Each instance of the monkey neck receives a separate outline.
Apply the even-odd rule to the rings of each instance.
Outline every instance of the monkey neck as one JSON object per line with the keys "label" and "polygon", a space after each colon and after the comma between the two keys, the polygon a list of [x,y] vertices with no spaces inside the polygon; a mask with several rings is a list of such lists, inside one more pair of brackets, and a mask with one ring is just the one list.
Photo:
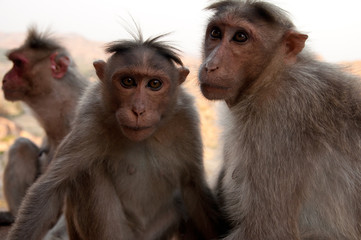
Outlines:
{"label": "monkey neck", "polygon": [[252,98],[254,103],[262,104],[268,102],[272,102],[272,98],[277,97],[277,90],[284,78],[284,73],[286,73],[289,66],[288,64],[284,62],[284,57],[281,53],[277,53],[272,57],[271,57],[258,76],[254,79],[248,80],[246,85],[239,91],[239,93],[233,101],[225,101],[229,108],[231,108],[243,102],[247,102]]}
{"label": "monkey neck", "polygon": [[41,96],[34,98],[29,99],[25,102],[31,109],[39,123],[44,130],[49,141],[56,143],[60,142],[63,137],[70,131],[70,126],[71,122],[74,117],[75,107],[77,103],[78,97],[78,93],[74,92],[74,90],[68,89],[57,89],[57,91]]}

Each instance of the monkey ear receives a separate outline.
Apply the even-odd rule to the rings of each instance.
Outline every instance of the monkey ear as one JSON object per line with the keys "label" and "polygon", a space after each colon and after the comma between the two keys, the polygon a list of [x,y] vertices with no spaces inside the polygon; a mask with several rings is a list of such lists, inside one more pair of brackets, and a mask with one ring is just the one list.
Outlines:
{"label": "monkey ear", "polygon": [[286,57],[286,61],[290,63],[295,63],[296,61],[297,56],[303,49],[305,45],[305,41],[307,40],[308,36],[309,35],[302,34],[291,30],[285,34],[284,40]]}
{"label": "monkey ear", "polygon": [[70,60],[68,56],[62,56],[58,57],[58,53],[56,52],[50,55],[51,68],[52,74],[52,76],[56,79],[61,79],[66,73],[68,69],[69,63],[70,65]]}
{"label": "monkey ear", "polygon": [[186,79],[190,71],[189,70],[189,69],[183,66],[178,68],[179,74],[179,79],[178,81],[179,85],[183,83]]}
{"label": "monkey ear", "polygon": [[105,62],[102,60],[97,60],[93,62],[93,65],[95,69],[97,75],[99,79],[103,82],[105,81],[105,70],[106,62]]}

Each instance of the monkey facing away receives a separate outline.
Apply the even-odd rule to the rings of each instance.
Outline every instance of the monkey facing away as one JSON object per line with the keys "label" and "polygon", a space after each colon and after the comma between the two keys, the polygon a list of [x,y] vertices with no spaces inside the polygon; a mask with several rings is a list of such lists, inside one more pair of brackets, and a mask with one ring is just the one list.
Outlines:
{"label": "monkey facing away", "polygon": [[186,78],[189,72],[184,66],[173,48],[156,38],[144,40],[139,33],[139,38],[132,41],[121,41],[110,44],[106,50],[113,55],[105,62],[100,60],[93,63],[100,81],[89,87],[81,100],[72,130],[59,147],[55,158],[48,170],[30,189],[8,239],[40,239],[56,219],[63,205],[64,195],[66,200],[66,216],[69,235],[70,239],[166,239],[184,234],[184,239],[211,239],[216,237],[218,227],[217,206],[205,181],[202,159],[202,144],[199,129],[199,120],[191,97],[179,86]]}
{"label": "monkey facing away", "polygon": [[[80,74],[66,49],[53,38],[47,34],[40,33],[34,28],[30,28],[24,44],[18,48],[9,51],[8,58],[13,62],[13,66],[3,78],[2,89],[6,100],[13,101],[21,101],[28,105],[41,126],[45,132],[45,137],[41,146],[39,147],[28,139],[19,137],[10,148],[7,156],[8,160],[4,173],[4,193],[10,212],[1,212],[0,218],[2,225],[11,223],[10,219],[3,219],[8,214],[16,217],[18,210],[27,190],[45,170],[52,159],[56,149],[60,142],[70,130],[75,113],[76,104],[89,82]],[[61,220],[47,235],[44,239],[67,239],[65,221]]]}
{"label": "monkey facing away", "polygon": [[16,216],[20,204],[28,188],[45,169],[52,158],[56,148],[64,136],[70,131],[71,123],[74,117],[75,111],[75,107],[80,96],[88,84],[88,82],[84,77],[80,75],[67,50],[58,43],[57,41],[46,34],[39,33],[35,28],[31,28],[23,45],[18,48],[9,51],[8,57],[13,63],[13,67],[6,74],[3,79],[2,88],[5,99],[9,101],[21,101],[30,107],[36,118],[45,132],[46,136],[43,144],[40,148],[26,138],[18,138],[9,150],[8,161],[4,174],[4,189],[5,197],[11,213]]}
{"label": "monkey facing away", "polygon": [[216,100],[225,100],[229,108],[229,114],[225,117],[224,148],[224,164],[219,178],[217,195],[231,222],[232,229],[226,239],[267,240],[351,240],[361,239],[361,103],[360,86],[361,80],[342,71],[336,66],[318,61],[307,51],[303,50],[307,36],[296,31],[293,24],[283,10],[269,3],[258,1],[229,1],[215,2],[207,8],[214,12],[207,27],[204,43],[204,59],[199,72],[199,79],[202,92],[206,98]]}

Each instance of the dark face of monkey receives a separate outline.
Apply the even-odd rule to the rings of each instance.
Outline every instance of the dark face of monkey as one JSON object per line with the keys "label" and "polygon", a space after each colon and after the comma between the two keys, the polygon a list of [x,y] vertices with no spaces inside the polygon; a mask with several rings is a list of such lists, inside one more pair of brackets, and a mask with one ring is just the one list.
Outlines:
{"label": "dark face of monkey", "polygon": [[183,67],[177,68],[169,60],[149,49],[142,49],[129,50],[121,54],[115,54],[108,62],[106,68],[104,62],[99,61],[94,64],[99,77],[106,85],[112,96],[112,102],[117,104],[112,106],[116,119],[123,134],[129,139],[133,141],[141,141],[146,139],[152,135],[159,126],[159,124],[168,111],[171,111],[170,106],[172,107],[177,85],[183,82],[190,71]]}

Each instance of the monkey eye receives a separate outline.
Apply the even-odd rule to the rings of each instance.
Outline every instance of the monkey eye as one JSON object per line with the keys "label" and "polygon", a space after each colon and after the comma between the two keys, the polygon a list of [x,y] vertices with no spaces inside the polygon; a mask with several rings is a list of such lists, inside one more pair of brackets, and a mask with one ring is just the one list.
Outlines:
{"label": "monkey eye", "polygon": [[129,77],[124,77],[126,78],[122,78],[120,82],[121,85],[125,88],[131,88],[137,86],[136,82],[133,78]]}
{"label": "monkey eye", "polygon": [[238,33],[237,31],[233,37],[233,40],[237,42],[242,43],[246,42],[248,40],[248,36],[246,32],[242,31],[239,31]]}
{"label": "monkey eye", "polygon": [[161,89],[163,84],[162,81],[161,81],[157,79],[152,79],[148,82],[147,87],[149,88],[153,91],[157,91]]}
{"label": "monkey eye", "polygon": [[210,32],[210,37],[214,39],[221,39],[222,35],[221,30],[217,27],[213,27]]}

